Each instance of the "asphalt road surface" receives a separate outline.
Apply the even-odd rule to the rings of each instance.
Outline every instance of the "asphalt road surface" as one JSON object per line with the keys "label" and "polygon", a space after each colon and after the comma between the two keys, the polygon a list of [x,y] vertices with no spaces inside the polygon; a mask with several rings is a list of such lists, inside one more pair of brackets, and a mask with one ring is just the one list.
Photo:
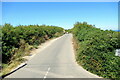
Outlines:
{"label": "asphalt road surface", "polygon": [[27,65],[20,69],[8,76],[6,77],[11,78],[99,78],[99,77],[87,71],[80,66],[75,62],[75,58],[74,53],[72,42],[72,34],[66,34],[56,40],[48,46],[43,50],[34,56],[32,59],[28,61]]}

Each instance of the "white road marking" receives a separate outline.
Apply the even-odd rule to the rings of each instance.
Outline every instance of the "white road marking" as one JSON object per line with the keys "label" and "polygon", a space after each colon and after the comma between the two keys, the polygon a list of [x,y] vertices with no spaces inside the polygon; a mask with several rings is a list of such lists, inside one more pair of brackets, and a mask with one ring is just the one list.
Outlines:
{"label": "white road marking", "polygon": [[44,80],[45,80],[45,77],[46,79],[48,72],[49,74],[50,68],[51,67],[49,67],[43,79]]}

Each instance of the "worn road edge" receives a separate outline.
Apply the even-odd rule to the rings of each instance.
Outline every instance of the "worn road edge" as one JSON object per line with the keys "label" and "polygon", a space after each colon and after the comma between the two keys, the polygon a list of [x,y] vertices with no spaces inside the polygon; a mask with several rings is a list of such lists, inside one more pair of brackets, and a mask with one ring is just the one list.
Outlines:
{"label": "worn road edge", "polygon": [[16,68],[10,72],[4,75],[3,74],[1,78],[0,76],[0,79],[2,79],[11,74],[23,67],[27,65],[27,62],[25,62],[21,64]]}

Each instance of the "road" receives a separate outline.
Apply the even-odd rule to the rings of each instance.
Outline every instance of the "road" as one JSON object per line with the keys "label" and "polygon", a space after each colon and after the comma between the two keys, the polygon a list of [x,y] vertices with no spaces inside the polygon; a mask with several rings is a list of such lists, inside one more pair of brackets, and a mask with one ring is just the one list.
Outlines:
{"label": "road", "polygon": [[54,41],[51,45],[48,46],[43,50],[37,54],[31,59],[28,62],[26,66],[20,69],[8,76],[10,78],[99,78],[99,77],[87,71],[80,66],[75,62],[75,58],[74,53],[72,42],[72,34],[66,34],[64,35],[58,39]]}

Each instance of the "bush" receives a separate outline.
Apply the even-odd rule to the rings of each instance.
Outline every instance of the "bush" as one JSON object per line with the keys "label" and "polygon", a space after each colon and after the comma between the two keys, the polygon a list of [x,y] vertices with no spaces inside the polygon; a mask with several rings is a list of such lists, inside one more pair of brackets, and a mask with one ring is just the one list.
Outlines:
{"label": "bush", "polygon": [[[9,63],[14,55],[15,55],[15,50],[23,50],[23,52],[27,44],[28,45],[32,46],[36,48],[37,48],[38,45],[44,42],[45,42],[45,40],[55,37],[57,32],[58,33],[60,34],[58,36],[62,35],[63,31],[63,28],[61,28],[56,26],[52,26],[40,25],[42,26],[36,25],[31,25],[25,26],[21,25],[14,27],[12,25],[8,24],[4,24],[2,27],[2,57],[3,55],[2,59],[3,63]],[[47,39],[46,38],[47,35]]]}
{"label": "bush", "polygon": [[77,52],[76,56],[77,54],[77,59],[76,59],[80,65],[81,65],[86,69],[91,72],[96,74],[105,78],[112,78],[110,79],[116,78],[120,78],[120,57],[116,56],[115,55],[115,51],[116,49],[120,49],[120,45],[119,47],[120,41],[118,39],[118,33],[120,32],[116,32],[107,30],[104,31],[94,27],[95,26],[90,25],[85,22],[82,23],[78,22],[74,25],[74,29],[73,27],[72,31],[74,35],[75,40],[76,38],[78,45]]}

